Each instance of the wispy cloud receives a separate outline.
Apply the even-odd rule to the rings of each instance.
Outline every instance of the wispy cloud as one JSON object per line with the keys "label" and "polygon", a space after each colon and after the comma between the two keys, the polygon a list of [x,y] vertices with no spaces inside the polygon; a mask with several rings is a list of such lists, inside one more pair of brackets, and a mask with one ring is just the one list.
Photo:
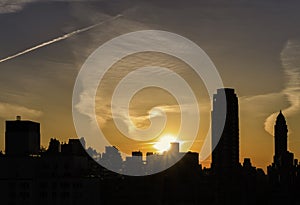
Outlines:
{"label": "wispy cloud", "polygon": [[93,1],[100,1],[98,0],[0,0],[0,14],[11,13],[17,12],[22,10],[26,4],[36,2],[76,2]]}
{"label": "wispy cloud", "polygon": [[[283,108],[283,112],[286,117],[294,115],[300,111],[300,41],[296,40],[289,40],[286,44],[280,55],[283,69],[284,69],[285,81],[286,79],[285,87],[282,91],[281,94],[285,95],[290,105],[290,106],[284,109]],[[265,121],[265,130],[271,134],[273,134],[273,125],[276,117],[278,113],[272,113]]]}
{"label": "wispy cloud", "polygon": [[11,13],[16,12],[22,10],[23,6],[28,3],[30,3],[35,1],[37,0],[0,0],[0,14],[3,13]]}
{"label": "wispy cloud", "polygon": [[42,111],[37,110],[22,106],[16,104],[12,104],[0,102],[0,117],[6,119],[11,119],[15,117],[16,115],[20,115],[30,119],[35,119],[39,117],[43,114]]}

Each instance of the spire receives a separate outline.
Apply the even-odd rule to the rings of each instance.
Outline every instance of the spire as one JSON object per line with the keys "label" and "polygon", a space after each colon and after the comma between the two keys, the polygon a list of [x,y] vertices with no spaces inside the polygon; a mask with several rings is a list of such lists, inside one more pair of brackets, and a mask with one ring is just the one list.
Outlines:
{"label": "spire", "polygon": [[280,110],[279,114],[278,114],[276,122],[285,122],[286,121],[284,116],[281,110]]}
{"label": "spire", "polygon": [[281,157],[287,152],[287,136],[288,130],[285,117],[284,116],[281,110],[280,110],[279,114],[278,114],[274,128],[275,140],[275,155],[274,162],[279,166],[281,162],[280,161]]}

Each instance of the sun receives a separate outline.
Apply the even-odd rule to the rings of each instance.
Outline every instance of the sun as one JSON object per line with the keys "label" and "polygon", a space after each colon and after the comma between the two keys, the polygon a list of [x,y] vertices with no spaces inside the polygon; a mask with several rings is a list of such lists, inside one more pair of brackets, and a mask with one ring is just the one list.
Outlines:
{"label": "sun", "polygon": [[176,141],[176,137],[170,134],[166,134],[168,135],[162,135],[164,136],[160,137],[159,141],[155,142],[154,147],[156,149],[161,153],[162,153],[169,150],[170,148],[170,144],[171,142],[175,142]]}

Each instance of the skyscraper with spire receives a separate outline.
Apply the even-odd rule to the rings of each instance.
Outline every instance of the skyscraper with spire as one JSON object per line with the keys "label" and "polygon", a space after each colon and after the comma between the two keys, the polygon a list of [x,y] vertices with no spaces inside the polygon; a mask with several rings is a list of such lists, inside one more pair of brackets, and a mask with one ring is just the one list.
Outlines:
{"label": "skyscraper with spire", "polygon": [[285,158],[286,160],[285,154],[286,156],[288,152],[287,145],[287,138],[288,130],[285,118],[281,111],[281,109],[276,119],[276,122],[274,128],[275,147],[274,164],[278,167],[282,166],[284,163]]}
{"label": "skyscraper with spire", "polygon": [[275,145],[274,149],[275,153],[274,154],[272,166],[268,166],[268,175],[269,175],[272,182],[275,183],[285,184],[289,184],[292,180],[293,175],[294,157],[293,153],[289,152],[288,149],[288,129],[287,125],[286,120],[281,110],[280,111],[276,119],[276,121],[274,127],[274,141],[275,141],[274,145]]}

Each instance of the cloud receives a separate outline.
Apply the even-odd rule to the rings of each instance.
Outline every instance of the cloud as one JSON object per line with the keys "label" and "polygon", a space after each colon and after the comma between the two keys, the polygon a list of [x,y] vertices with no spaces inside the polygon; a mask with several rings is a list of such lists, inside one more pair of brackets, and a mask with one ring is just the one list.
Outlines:
{"label": "cloud", "polygon": [[[280,54],[280,58],[283,70],[285,80],[284,87],[280,92],[263,94],[259,95],[251,96],[246,96],[241,98],[241,105],[245,114],[249,117],[253,113],[258,113],[255,118],[264,119],[264,130],[273,136],[273,127],[279,110],[276,112],[274,112],[274,107],[270,107],[270,105],[275,103],[277,107],[282,107],[283,114],[287,117],[292,116],[300,111],[300,46],[300,41],[294,40],[289,40],[285,45]],[[286,107],[286,103],[290,104]],[[271,112],[273,114],[266,114]]]}
{"label": "cloud", "polygon": [[[289,40],[286,44],[280,55],[281,59],[282,66],[284,70],[284,76],[286,81],[285,87],[281,92],[287,99],[290,105],[290,106],[284,109],[283,110],[284,115],[287,117],[294,115],[300,111],[300,41],[296,40]],[[265,121],[265,130],[271,134],[273,133],[272,130],[273,130],[271,125],[273,125],[277,115],[277,113],[272,113]]]}
{"label": "cloud", "polygon": [[286,94],[287,98],[291,105],[289,108],[285,109],[286,114],[288,115],[293,114],[298,111],[299,111],[300,105],[300,41],[288,41],[286,45],[281,54],[281,56],[282,64],[284,68],[284,72],[287,80],[286,87],[283,91]]}
{"label": "cloud", "polygon": [[0,0],[0,14],[11,13],[17,12],[22,10],[26,4],[36,2],[76,2],[93,1],[98,1],[96,0]]}
{"label": "cloud", "polygon": [[23,116],[27,118],[34,119],[38,118],[39,117],[43,114],[41,111],[33,109],[18,105],[0,102],[0,117],[4,119],[8,119],[13,118],[17,115]]}
{"label": "cloud", "polygon": [[11,13],[21,11],[25,4],[37,1],[38,0],[0,0],[0,14],[7,13]]}

